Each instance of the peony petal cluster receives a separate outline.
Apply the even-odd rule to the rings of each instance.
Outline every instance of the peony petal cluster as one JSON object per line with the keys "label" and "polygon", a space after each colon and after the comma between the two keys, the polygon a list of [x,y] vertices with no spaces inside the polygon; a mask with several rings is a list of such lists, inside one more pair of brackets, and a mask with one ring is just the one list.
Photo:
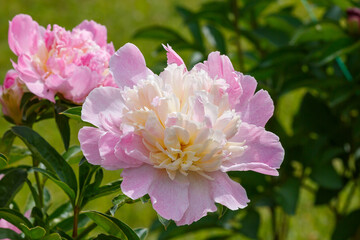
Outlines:
{"label": "peony petal cluster", "polygon": [[89,92],[95,88],[101,86],[116,86],[110,73],[108,67],[109,60],[114,51],[113,43],[107,44],[107,32],[106,27],[95,22],[85,20],[71,31],[68,31],[57,25],[49,26],[45,29],[27,15],[20,14],[14,17],[9,26],[8,40],[10,48],[18,57],[17,62],[13,62],[13,67],[18,73],[20,78],[31,92],[41,98],[47,99],[54,102],[55,94],[66,100],[78,104],[82,104]]}
{"label": "peony petal cluster", "polygon": [[0,103],[2,106],[2,110],[4,115],[12,119],[15,124],[21,124],[22,120],[22,112],[20,107],[21,101],[23,95],[25,90],[25,86],[20,80],[18,74],[15,70],[9,70],[6,74],[2,87],[0,84]]}
{"label": "peony petal cluster", "polygon": [[123,193],[133,199],[149,194],[154,209],[164,218],[174,220],[177,225],[186,225],[198,220],[210,212],[216,211],[216,202],[234,210],[246,207],[249,201],[245,189],[227,175],[227,171],[253,171],[276,176],[284,157],[284,150],[276,135],[264,129],[265,124],[273,114],[274,106],[269,94],[264,89],[255,93],[257,83],[254,78],[235,71],[229,58],[216,52],[211,53],[206,61],[195,65],[193,69],[188,70],[179,55],[169,46],[164,46],[167,51],[168,65],[158,76],[147,68],[143,55],[135,45],[128,43],[119,49],[110,59],[110,69],[119,88],[103,87],[93,90],[85,100],[82,110],[82,118],[96,127],[83,127],[79,133],[81,148],[88,162],[110,170],[123,169],[122,174],[123,180],[121,187]]}

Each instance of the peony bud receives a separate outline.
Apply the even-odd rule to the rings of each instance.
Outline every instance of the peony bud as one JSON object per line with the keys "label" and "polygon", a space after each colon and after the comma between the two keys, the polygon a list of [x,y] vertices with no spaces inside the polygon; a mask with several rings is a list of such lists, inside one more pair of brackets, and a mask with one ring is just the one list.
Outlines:
{"label": "peony bud", "polygon": [[351,34],[358,35],[360,34],[360,9],[358,8],[350,8],[348,9],[347,10],[347,22],[349,31]]}
{"label": "peony bud", "polygon": [[4,115],[12,119],[15,124],[21,124],[22,116],[22,112],[20,108],[21,99],[24,93],[23,86],[19,79],[18,74],[15,70],[9,70],[6,75],[4,82],[2,86],[0,84],[0,102],[2,106],[2,110]]}

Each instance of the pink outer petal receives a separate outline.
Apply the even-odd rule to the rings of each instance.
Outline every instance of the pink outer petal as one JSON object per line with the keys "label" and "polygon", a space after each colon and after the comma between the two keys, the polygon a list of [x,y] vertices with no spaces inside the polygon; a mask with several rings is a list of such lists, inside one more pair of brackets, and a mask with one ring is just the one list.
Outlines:
{"label": "pink outer petal", "polygon": [[227,207],[232,210],[235,210],[239,208],[245,208],[250,200],[247,197],[246,191],[240,184],[230,179],[230,177],[225,173],[219,171],[208,174],[215,179],[212,181],[210,181],[212,194],[214,201],[223,205]]}
{"label": "pink outer petal", "polygon": [[121,90],[117,88],[109,87],[99,87],[90,92],[84,103],[82,110],[82,120],[86,121],[100,128],[115,131],[119,129],[122,115],[122,110],[124,107],[123,100],[121,96]]}
{"label": "pink outer petal", "polygon": [[121,189],[124,194],[133,199],[137,199],[143,196],[148,193],[150,185],[151,185],[153,181],[156,176],[158,170],[154,168],[154,167],[147,164],[142,165],[142,166],[134,168],[128,168],[123,170],[121,174],[122,178],[123,176],[123,181],[121,185]]}
{"label": "pink outer petal", "polygon": [[222,166],[222,171],[245,171],[250,170],[258,172],[265,174],[274,175],[278,175],[277,169],[279,169],[284,157],[284,150],[280,142],[278,137],[274,134],[265,130],[264,128],[242,122],[238,132],[230,141],[239,142],[245,141],[245,145],[248,146],[243,155],[229,160],[224,162]]}
{"label": "pink outer petal", "polygon": [[243,75],[242,73],[238,72],[235,73],[239,76],[241,87],[242,85],[243,92],[239,99],[239,104],[235,107],[240,108],[244,105],[248,104],[248,102],[253,95],[254,95],[257,85],[257,84],[256,80],[252,77],[248,75]]}
{"label": "pink outer petal", "polygon": [[145,163],[151,163],[149,157],[149,152],[144,145],[141,137],[140,136],[133,133],[129,133],[121,138],[120,142],[116,145],[115,149],[115,153],[116,157],[125,163],[123,164],[127,164],[122,168],[137,167]]}
{"label": "pink outer petal", "polygon": [[271,117],[273,115],[274,109],[274,105],[272,100],[270,96],[267,91],[263,90],[259,90],[248,102],[248,104],[244,104],[238,107],[236,107],[236,111],[240,113],[241,115],[241,120],[247,123],[256,125],[257,126],[264,127],[267,122]]}
{"label": "pink outer petal", "polygon": [[239,101],[239,97],[243,91],[239,81],[238,75],[236,73],[230,60],[226,55],[222,55],[218,52],[213,52],[208,55],[208,60],[203,63],[200,63],[194,66],[195,69],[203,69],[208,73],[211,78],[220,78],[225,79],[227,84],[229,84],[229,88],[226,90],[229,95],[229,100],[230,104],[234,107]]}
{"label": "pink outer petal", "polygon": [[157,212],[161,216],[166,219],[171,219],[175,221],[180,221],[189,206],[188,188],[189,190],[189,182],[187,178],[181,174],[177,174],[174,180],[170,179],[166,171],[162,169],[158,169],[154,178],[149,188],[149,195],[151,199],[153,207]]}
{"label": "pink outer petal", "polygon": [[174,63],[178,65],[179,66],[184,65],[185,67],[185,64],[182,58],[173,50],[169,44],[168,43],[166,47],[163,43],[162,45],[167,52],[167,64],[169,65]]}
{"label": "pink outer petal", "polygon": [[105,134],[101,136],[98,143],[99,149],[99,153],[102,159],[101,166],[106,169],[109,170],[116,170],[124,167],[122,161],[117,158],[114,152],[115,147],[120,140],[120,137],[115,134],[111,132],[106,132]]}
{"label": "pink outer petal", "polygon": [[85,99],[89,92],[97,86],[97,79],[102,77],[97,75],[97,73],[96,72],[92,72],[88,67],[77,67],[76,70],[66,81],[68,85],[67,89],[61,89],[61,91],[58,91],[63,94],[65,98],[71,100],[75,103],[82,103]]}
{"label": "pink outer petal", "polygon": [[9,22],[8,42],[11,50],[18,56],[22,54],[27,54],[31,55],[37,52],[38,46],[39,41],[42,41],[41,31],[37,22],[33,21],[31,17],[23,14],[20,14],[15,16],[11,22]]}
{"label": "pink outer petal", "polygon": [[75,29],[87,30],[93,34],[93,38],[94,40],[99,46],[104,47],[107,45],[107,31],[106,27],[100,24],[99,24],[92,20],[91,21],[85,20],[83,22],[78,25]]}
{"label": "pink outer petal", "polygon": [[146,66],[145,60],[142,54],[138,48],[134,44],[128,43],[122,47],[111,57],[109,65],[111,71],[118,86],[122,88],[126,86],[131,87],[135,84],[142,79],[146,79],[148,75],[154,75]]}
{"label": "pink outer petal", "polygon": [[88,161],[90,163],[94,165],[101,165],[102,159],[100,155],[99,148],[99,140],[105,133],[105,132],[99,129],[91,127],[82,127],[79,132],[78,137],[80,144],[81,149],[85,157]]}
{"label": "pink outer petal", "polygon": [[15,70],[19,73],[19,77],[26,86],[30,91],[31,92],[41,98],[44,98],[49,100],[50,101],[55,102],[54,95],[55,97],[55,92],[51,89],[46,86],[42,78],[33,67],[32,64],[31,59],[29,56],[25,55],[20,55],[18,58],[18,62],[17,64],[13,62],[12,63],[13,66]]}
{"label": "pink outer petal", "polygon": [[180,220],[176,222],[177,225],[181,225],[190,224],[193,222],[197,221],[201,218],[207,215],[208,212],[213,212],[217,210],[217,209],[211,194],[211,184],[209,180],[195,173],[190,173],[187,177],[190,181],[188,196],[189,194],[189,208],[185,211],[184,215]]}

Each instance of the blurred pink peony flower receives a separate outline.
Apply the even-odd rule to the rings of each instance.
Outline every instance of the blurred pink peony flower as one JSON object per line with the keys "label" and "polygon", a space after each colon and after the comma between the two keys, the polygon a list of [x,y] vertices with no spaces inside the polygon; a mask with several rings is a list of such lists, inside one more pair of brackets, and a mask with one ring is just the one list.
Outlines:
{"label": "blurred pink peony flower", "polygon": [[2,107],[3,114],[9,117],[13,120],[15,124],[21,124],[22,120],[22,112],[20,108],[21,99],[24,93],[25,86],[23,84],[19,79],[18,74],[15,70],[9,70],[6,75],[4,82],[2,86],[0,84],[0,103]]}
{"label": "blurred pink peony flower", "polygon": [[70,32],[59,26],[55,25],[51,28],[50,24],[46,29],[40,26],[27,15],[20,14],[14,17],[9,26],[8,40],[10,48],[18,57],[18,61],[13,63],[14,68],[18,71],[20,78],[26,85],[29,90],[36,95],[54,102],[54,97],[57,93],[61,97],[74,103],[81,104],[92,89],[101,86],[116,86],[108,69],[108,63],[111,56],[114,52],[113,43],[107,44],[107,31],[105,27],[93,21],[84,21]]}
{"label": "blurred pink peony flower", "polygon": [[350,32],[351,33],[356,35],[360,34],[360,9],[358,8],[348,8],[346,12],[347,12],[347,22],[348,28]]}
{"label": "blurred pink peony flower", "polygon": [[[21,233],[21,231],[16,227],[14,225],[3,219],[0,219],[0,228],[8,229],[12,230],[17,233]],[[3,240],[10,240],[12,239],[6,238]]]}
{"label": "blurred pink peony flower", "polygon": [[167,51],[168,65],[160,75],[156,75],[146,67],[144,57],[136,46],[128,43],[118,50],[110,61],[110,67],[116,82],[120,88],[104,87],[93,90],[86,99],[82,111],[82,119],[98,127],[83,127],[79,133],[79,139],[84,155],[90,163],[101,166],[110,170],[123,168],[121,190],[128,196],[134,200],[149,193],[154,208],[162,217],[174,220],[177,225],[191,224],[210,212],[216,211],[215,203],[219,203],[233,210],[246,207],[249,200],[243,187],[229,178],[226,171],[246,171],[250,170],[271,175],[278,175],[277,169],[283,161],[284,151],[276,135],[265,130],[264,126],[273,114],[274,106],[269,94],[261,89],[254,95],[257,84],[255,79],[235,71],[228,57],[215,52],[210,54],[207,61],[197,64],[191,71],[187,70],[182,59],[168,46],[164,46]]}

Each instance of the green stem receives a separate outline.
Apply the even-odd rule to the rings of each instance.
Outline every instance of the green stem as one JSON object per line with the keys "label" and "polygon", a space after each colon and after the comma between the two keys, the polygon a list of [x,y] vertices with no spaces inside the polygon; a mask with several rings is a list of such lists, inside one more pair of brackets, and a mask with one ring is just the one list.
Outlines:
{"label": "green stem", "polygon": [[30,190],[34,200],[36,207],[39,207],[37,208],[41,209],[41,205],[39,200],[38,195],[36,191],[29,180],[27,179],[26,178],[26,182]]}
{"label": "green stem", "polygon": [[83,238],[88,235],[91,231],[97,227],[97,224],[93,223],[91,224],[82,231],[76,238],[78,240],[82,239]]}
{"label": "green stem", "polygon": [[78,218],[80,210],[80,209],[77,204],[74,208],[74,213],[73,230],[72,237],[75,238],[77,237],[78,227]]}
{"label": "green stem", "polygon": [[[42,185],[40,180],[40,176],[38,172],[34,172],[35,178],[36,183],[38,192],[38,196],[40,208],[42,209],[43,205],[44,207],[43,196],[43,185]],[[33,167],[38,167],[39,165],[39,161],[33,158]]]}
{"label": "green stem", "polygon": [[280,239],[277,231],[276,216],[276,210],[275,208],[277,207],[273,206],[271,208],[270,206],[272,220],[272,224],[273,236],[273,240],[278,240]]}

